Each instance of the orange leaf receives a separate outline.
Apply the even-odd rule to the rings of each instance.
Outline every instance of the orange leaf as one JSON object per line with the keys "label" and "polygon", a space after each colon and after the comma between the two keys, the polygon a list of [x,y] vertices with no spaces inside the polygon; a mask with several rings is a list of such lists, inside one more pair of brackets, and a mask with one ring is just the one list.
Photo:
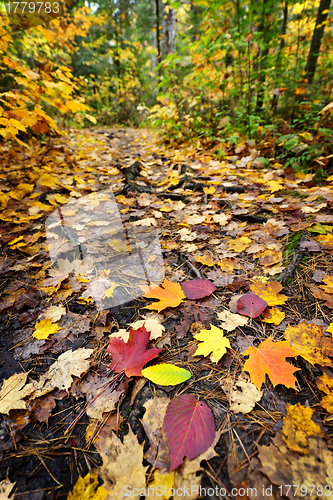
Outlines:
{"label": "orange leaf", "polygon": [[244,354],[250,358],[244,363],[243,371],[249,372],[251,376],[251,381],[259,390],[265,381],[265,375],[268,375],[274,387],[279,383],[297,390],[295,385],[296,379],[293,373],[299,370],[285,361],[285,357],[297,357],[300,353],[296,348],[290,345],[289,341],[285,341],[273,342],[270,337],[260,344],[258,348],[254,347],[248,347]]}
{"label": "orange leaf", "polygon": [[156,310],[159,312],[168,307],[177,307],[182,301],[186,297],[184,294],[180,284],[177,283],[175,284],[166,279],[165,279],[160,288],[159,286],[153,288],[149,287],[143,287],[145,292],[147,288],[150,290],[142,297],[148,298],[152,298],[157,299],[160,301],[145,307],[148,309]]}

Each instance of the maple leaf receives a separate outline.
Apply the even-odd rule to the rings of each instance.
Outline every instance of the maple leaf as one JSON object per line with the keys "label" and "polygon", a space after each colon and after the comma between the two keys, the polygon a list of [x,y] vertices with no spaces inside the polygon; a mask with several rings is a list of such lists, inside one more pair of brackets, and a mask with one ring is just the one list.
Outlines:
{"label": "maple leaf", "polygon": [[179,283],[175,284],[166,279],[165,279],[160,287],[147,287],[145,286],[141,288],[145,291],[148,290],[143,297],[148,298],[154,298],[160,301],[145,307],[147,309],[156,310],[159,312],[168,307],[177,307],[182,301],[186,297]]}
{"label": "maple leaf", "polygon": [[285,313],[281,311],[276,307],[272,307],[272,309],[266,309],[262,314],[263,321],[267,323],[273,323],[274,325],[278,325],[283,321],[285,317]]}
{"label": "maple leaf", "polygon": [[318,389],[326,394],[319,404],[320,404],[320,406],[327,410],[328,413],[333,414],[333,378],[324,373],[321,377],[317,377],[315,380]]}
{"label": "maple leaf", "polygon": [[33,337],[39,340],[46,339],[52,334],[56,333],[59,329],[61,329],[62,328],[58,327],[57,323],[52,324],[52,319],[45,319],[35,324],[35,330],[33,334],[32,335]]}
{"label": "maple leaf", "polygon": [[288,297],[284,295],[279,295],[279,292],[283,289],[282,285],[278,282],[274,281],[270,281],[270,282],[266,284],[260,281],[256,281],[249,287],[253,292],[264,300],[265,300],[268,306],[283,305],[288,299]]}
{"label": "maple leaf", "polygon": [[207,357],[211,352],[210,358],[212,362],[217,363],[222,357],[226,352],[226,348],[231,348],[230,343],[228,339],[223,336],[223,330],[220,329],[213,325],[211,325],[211,330],[207,330],[203,329],[198,334],[194,335],[194,338],[202,342],[198,347],[194,354],[194,356],[202,355]]}
{"label": "maple leaf", "polygon": [[224,321],[221,325],[224,330],[228,331],[232,331],[237,328],[237,327],[246,325],[248,322],[248,318],[245,317],[239,314],[233,314],[232,312],[228,311],[223,311],[219,313],[218,312],[217,316],[219,320]]}
{"label": "maple leaf", "polygon": [[313,365],[316,363],[323,366],[331,366],[331,361],[328,356],[333,356],[333,339],[324,336],[322,327],[313,323],[307,323],[303,322],[296,326],[288,326],[285,331],[284,334],[285,339],[290,341],[290,344],[299,350],[299,355],[301,356]]}
{"label": "maple leaf", "polygon": [[124,371],[128,377],[135,376],[141,376],[143,367],[146,363],[157,356],[161,350],[157,348],[146,350],[146,348],[150,335],[150,334],[143,326],[137,330],[130,329],[129,340],[125,343],[122,338],[115,337],[111,338],[107,352],[112,355],[112,361],[108,368],[117,373]]}
{"label": "maple leaf", "polygon": [[171,399],[167,407],[164,419],[164,428],[170,453],[170,472],[176,469],[182,462],[185,455],[191,461],[192,460],[207,450],[214,440],[215,436],[215,425],[213,415],[209,407],[204,402],[198,401],[192,394],[182,394],[184,395]]}
{"label": "maple leaf", "polygon": [[26,380],[28,373],[16,373],[8,379],[3,381],[2,387],[0,391],[0,413],[7,414],[8,416],[10,409],[26,409],[26,403],[22,400],[31,394],[35,390],[32,384],[25,385]]}
{"label": "maple leaf", "polygon": [[293,366],[285,361],[285,357],[295,357],[301,354],[299,350],[290,345],[289,341],[284,341],[274,342],[273,342],[270,336],[257,347],[248,347],[244,353],[245,356],[249,356],[244,365],[243,370],[249,372],[251,376],[251,381],[259,390],[264,382],[267,373],[274,387],[278,384],[282,384],[286,386],[297,390],[295,385],[296,379],[293,374],[300,369]]}
{"label": "maple leaf", "polygon": [[245,250],[245,249],[249,247],[252,240],[246,236],[243,236],[236,239],[232,239],[228,241],[229,250],[232,251],[237,252],[241,252]]}
{"label": "maple leaf", "polygon": [[315,411],[309,407],[303,406],[299,402],[295,405],[287,405],[287,416],[283,418],[282,438],[290,450],[304,454],[309,454],[308,443],[308,438],[315,436],[316,437],[323,437],[324,434],[319,425],[312,420],[312,416]]}

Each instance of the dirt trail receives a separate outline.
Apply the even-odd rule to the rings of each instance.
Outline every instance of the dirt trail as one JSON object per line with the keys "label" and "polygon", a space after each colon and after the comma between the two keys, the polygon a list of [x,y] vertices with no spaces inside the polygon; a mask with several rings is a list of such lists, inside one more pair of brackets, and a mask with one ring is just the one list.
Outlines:
{"label": "dirt trail", "polygon": [[[322,429],[320,436],[325,456],[332,456],[332,405],[321,403],[327,396],[332,397],[330,364],[333,353],[332,335],[327,328],[332,321],[333,251],[332,178],[322,187],[313,186],[311,174],[286,175],[281,165],[271,162],[270,168],[264,168],[253,149],[220,161],[212,152],[191,148],[175,150],[162,148],[150,131],[129,129],[70,131],[63,137],[50,139],[45,144],[31,143],[28,148],[1,146],[0,198],[3,208],[1,216],[0,380],[7,380],[15,374],[27,373],[26,384],[31,383],[35,388],[7,411],[0,410],[0,482],[8,477],[15,485],[14,498],[21,500],[65,499],[79,477],[101,468],[102,461],[98,446],[115,430],[121,437],[128,433],[128,423],[146,450],[154,447],[146,427],[141,424],[147,402],[154,397],[171,399],[185,391],[205,401],[213,413],[216,427],[222,434],[215,448],[217,456],[202,464],[202,486],[215,489],[203,498],[217,499],[216,488],[225,488],[228,494],[236,487],[274,486],[274,498],[280,498],[279,477],[270,475],[264,461],[265,446],[280,435],[288,405],[303,404],[316,410],[312,418]],[[165,329],[149,344],[162,349],[158,361],[177,365],[191,371],[191,380],[174,387],[159,386],[141,377],[123,378],[113,384],[106,350],[110,335],[145,317],[149,314]],[[176,283],[197,279],[211,280],[217,288],[211,296],[194,300],[185,300],[176,308],[167,308],[158,314],[149,312],[145,307],[156,303],[142,297],[135,287],[139,285],[138,267],[120,259],[122,286],[108,266],[124,249],[122,237],[104,238],[112,218],[121,218],[125,230],[141,240],[153,234],[153,251],[147,257],[152,275]],[[270,337],[276,342],[289,339],[302,353],[288,361],[296,367],[296,390],[279,383],[274,388],[268,373],[260,401],[247,412],[237,412],[226,384],[239,379],[246,359],[243,354],[249,346],[257,346]],[[87,366],[81,359],[68,387],[59,383],[50,390],[40,383],[53,363],[71,349],[74,354],[79,348],[91,353]],[[193,336],[213,325],[224,330],[231,346],[219,362],[214,364],[209,356],[194,356],[199,342]],[[236,299],[251,290],[269,304],[263,315],[250,319],[245,326],[229,325],[235,320],[229,313],[238,313]],[[62,214],[63,233],[56,234],[49,225],[47,241],[44,222],[53,212]],[[99,411],[91,402],[107,381],[111,385]],[[303,457],[290,448],[279,459],[299,464]],[[78,268],[81,259],[85,261],[85,271],[95,278],[95,289]],[[95,408],[95,413],[84,412],[65,435],[65,431],[78,417],[88,402]],[[118,215],[111,210],[114,197],[100,198],[110,190],[114,192]],[[51,248],[57,249],[57,263],[51,261]],[[110,403],[116,390],[120,393],[111,410]],[[120,291],[129,295],[128,302],[121,299]],[[183,481],[196,480],[184,473]],[[109,303],[102,303],[109,289]],[[261,492],[248,498],[264,498]],[[327,375],[326,385],[317,380]],[[302,469],[299,480],[307,481]],[[300,324],[298,335],[292,328]],[[99,211],[104,201],[103,218]],[[241,396],[248,401],[246,389]],[[148,453],[143,465],[149,465]],[[228,314],[223,323],[222,312]]]}

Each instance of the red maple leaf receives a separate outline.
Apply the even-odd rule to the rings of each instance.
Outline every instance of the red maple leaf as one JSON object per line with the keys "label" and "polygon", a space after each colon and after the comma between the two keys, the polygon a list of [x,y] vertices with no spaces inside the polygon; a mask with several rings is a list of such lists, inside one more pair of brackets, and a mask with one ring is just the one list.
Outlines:
{"label": "red maple leaf", "polygon": [[136,330],[131,329],[129,335],[129,340],[125,343],[123,339],[116,337],[111,338],[107,351],[108,353],[112,355],[112,361],[109,368],[116,373],[124,372],[128,377],[135,376],[141,376],[143,367],[146,363],[157,356],[161,350],[157,348],[146,350],[146,347],[149,340],[150,334],[144,326]]}

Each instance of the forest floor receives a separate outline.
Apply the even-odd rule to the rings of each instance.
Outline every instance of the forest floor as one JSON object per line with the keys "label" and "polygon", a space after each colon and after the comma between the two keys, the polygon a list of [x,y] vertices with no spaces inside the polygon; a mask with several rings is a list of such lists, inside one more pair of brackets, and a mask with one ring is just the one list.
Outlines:
{"label": "forest floor", "polygon": [[[111,130],[68,130],[64,136],[31,143],[28,147],[1,145],[1,218],[0,381],[0,499],[13,498],[19,500],[124,498],[124,484],[139,498],[149,484],[158,498],[169,498],[171,494],[157,495],[157,485],[178,490],[172,498],[242,499],[281,498],[330,498],[333,481],[333,374],[330,370],[333,354],[333,244],[333,175],[321,187],[312,184],[312,175],[290,173],[272,159],[265,169],[253,144],[234,151],[222,161],[212,151],[192,148],[172,149],[161,146],[150,130],[117,129]],[[205,402],[214,416],[216,435],[199,457],[187,460],[169,475],[170,459],[162,424],[169,401],[188,393]],[[162,349],[150,365],[164,362],[186,369],[192,377],[176,385],[160,385],[143,376],[116,376],[109,366],[113,358],[106,350],[111,338],[119,336],[127,343],[129,327],[138,330],[143,324],[150,333],[149,347]],[[190,293],[179,293],[170,288],[158,303],[142,295],[142,265],[157,284],[189,282]],[[121,220],[132,242],[139,242],[141,259],[127,261],[128,241],[121,234]],[[240,309],[239,298],[253,291],[250,306]],[[213,327],[230,342],[224,347],[217,345]],[[252,350],[266,354],[244,367]],[[197,354],[200,334],[205,346],[205,356]],[[276,348],[267,347],[269,337]],[[170,304],[177,292],[179,301]],[[264,299],[263,313],[257,310]]]}

